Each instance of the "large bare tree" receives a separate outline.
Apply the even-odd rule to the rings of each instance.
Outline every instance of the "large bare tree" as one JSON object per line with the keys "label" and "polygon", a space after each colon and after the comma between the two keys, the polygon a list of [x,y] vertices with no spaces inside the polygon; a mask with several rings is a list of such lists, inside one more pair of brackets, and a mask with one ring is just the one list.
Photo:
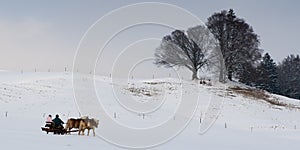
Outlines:
{"label": "large bare tree", "polygon": [[179,30],[174,30],[171,34],[164,37],[163,38],[160,45],[156,50],[155,55],[155,64],[166,67],[172,67],[176,66],[188,68],[192,73],[192,80],[198,79],[198,70],[210,64],[209,55],[208,53],[213,50],[216,46],[216,42],[213,37],[210,33],[208,29],[200,25],[195,27],[187,29],[187,32]]}

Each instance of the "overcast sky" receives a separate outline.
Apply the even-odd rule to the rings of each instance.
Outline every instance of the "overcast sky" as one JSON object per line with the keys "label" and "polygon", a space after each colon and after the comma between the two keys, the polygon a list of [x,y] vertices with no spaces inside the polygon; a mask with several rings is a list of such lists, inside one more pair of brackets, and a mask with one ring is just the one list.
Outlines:
{"label": "overcast sky", "polygon": [[[122,6],[138,2],[133,0],[95,1],[90,0],[86,1],[82,0],[50,0],[46,1],[40,0],[1,0],[0,5],[0,69],[11,70],[33,70],[36,68],[41,71],[45,71],[49,69],[62,70],[66,67],[71,68],[76,49],[80,40],[89,27],[101,17],[109,12]],[[299,29],[300,25],[300,1],[294,0],[267,0],[209,0],[205,1],[199,0],[183,0],[179,1],[169,0],[157,1],[174,4],[187,10],[194,14],[204,22],[211,15],[222,10],[232,8],[235,10],[237,16],[243,18],[253,27],[255,32],[260,36],[261,43],[261,47],[265,52],[269,52],[277,63],[289,54],[300,54],[300,48],[298,38],[300,31]]]}

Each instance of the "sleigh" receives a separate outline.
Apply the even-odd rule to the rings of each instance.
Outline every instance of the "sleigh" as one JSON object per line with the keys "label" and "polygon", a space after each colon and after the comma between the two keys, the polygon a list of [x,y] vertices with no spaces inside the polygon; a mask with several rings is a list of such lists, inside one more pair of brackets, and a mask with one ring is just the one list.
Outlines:
{"label": "sleigh", "polygon": [[41,127],[41,130],[46,132],[47,134],[51,133],[55,134],[62,135],[73,132],[77,132],[80,130],[72,130],[68,131],[65,129],[61,127],[57,127],[52,123],[46,123],[45,127]]}

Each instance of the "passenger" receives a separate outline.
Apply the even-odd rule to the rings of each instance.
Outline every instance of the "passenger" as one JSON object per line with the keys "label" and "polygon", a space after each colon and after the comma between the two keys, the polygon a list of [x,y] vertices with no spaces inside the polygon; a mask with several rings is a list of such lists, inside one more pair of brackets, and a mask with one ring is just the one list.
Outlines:
{"label": "passenger", "polygon": [[64,122],[60,119],[58,113],[55,118],[52,120],[54,124],[55,127],[58,128],[63,128],[63,126]]}
{"label": "passenger", "polygon": [[45,127],[47,127],[52,128],[53,124],[52,120],[52,116],[49,114],[46,119],[46,123]]}
{"label": "passenger", "polygon": [[52,115],[49,114],[47,118],[46,119],[46,123],[52,123]]}

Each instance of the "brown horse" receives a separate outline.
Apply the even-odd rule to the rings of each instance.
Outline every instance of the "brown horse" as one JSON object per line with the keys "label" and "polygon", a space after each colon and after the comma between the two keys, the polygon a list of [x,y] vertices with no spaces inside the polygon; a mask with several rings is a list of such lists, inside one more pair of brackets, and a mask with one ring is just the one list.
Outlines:
{"label": "brown horse", "polygon": [[88,130],[88,134],[87,134],[89,137],[89,133],[91,129],[93,130],[93,134],[95,137],[95,128],[98,128],[99,122],[100,121],[93,118],[91,119],[88,118],[80,120],[79,129],[78,135],[80,135],[81,131],[83,136],[84,134],[85,129],[86,129]]}
{"label": "brown horse", "polygon": [[69,131],[69,135],[72,128],[74,128],[79,129],[80,123],[83,119],[87,119],[89,117],[82,117],[80,118],[76,118],[78,119],[72,118],[68,119],[66,124],[65,129],[67,131]]}

